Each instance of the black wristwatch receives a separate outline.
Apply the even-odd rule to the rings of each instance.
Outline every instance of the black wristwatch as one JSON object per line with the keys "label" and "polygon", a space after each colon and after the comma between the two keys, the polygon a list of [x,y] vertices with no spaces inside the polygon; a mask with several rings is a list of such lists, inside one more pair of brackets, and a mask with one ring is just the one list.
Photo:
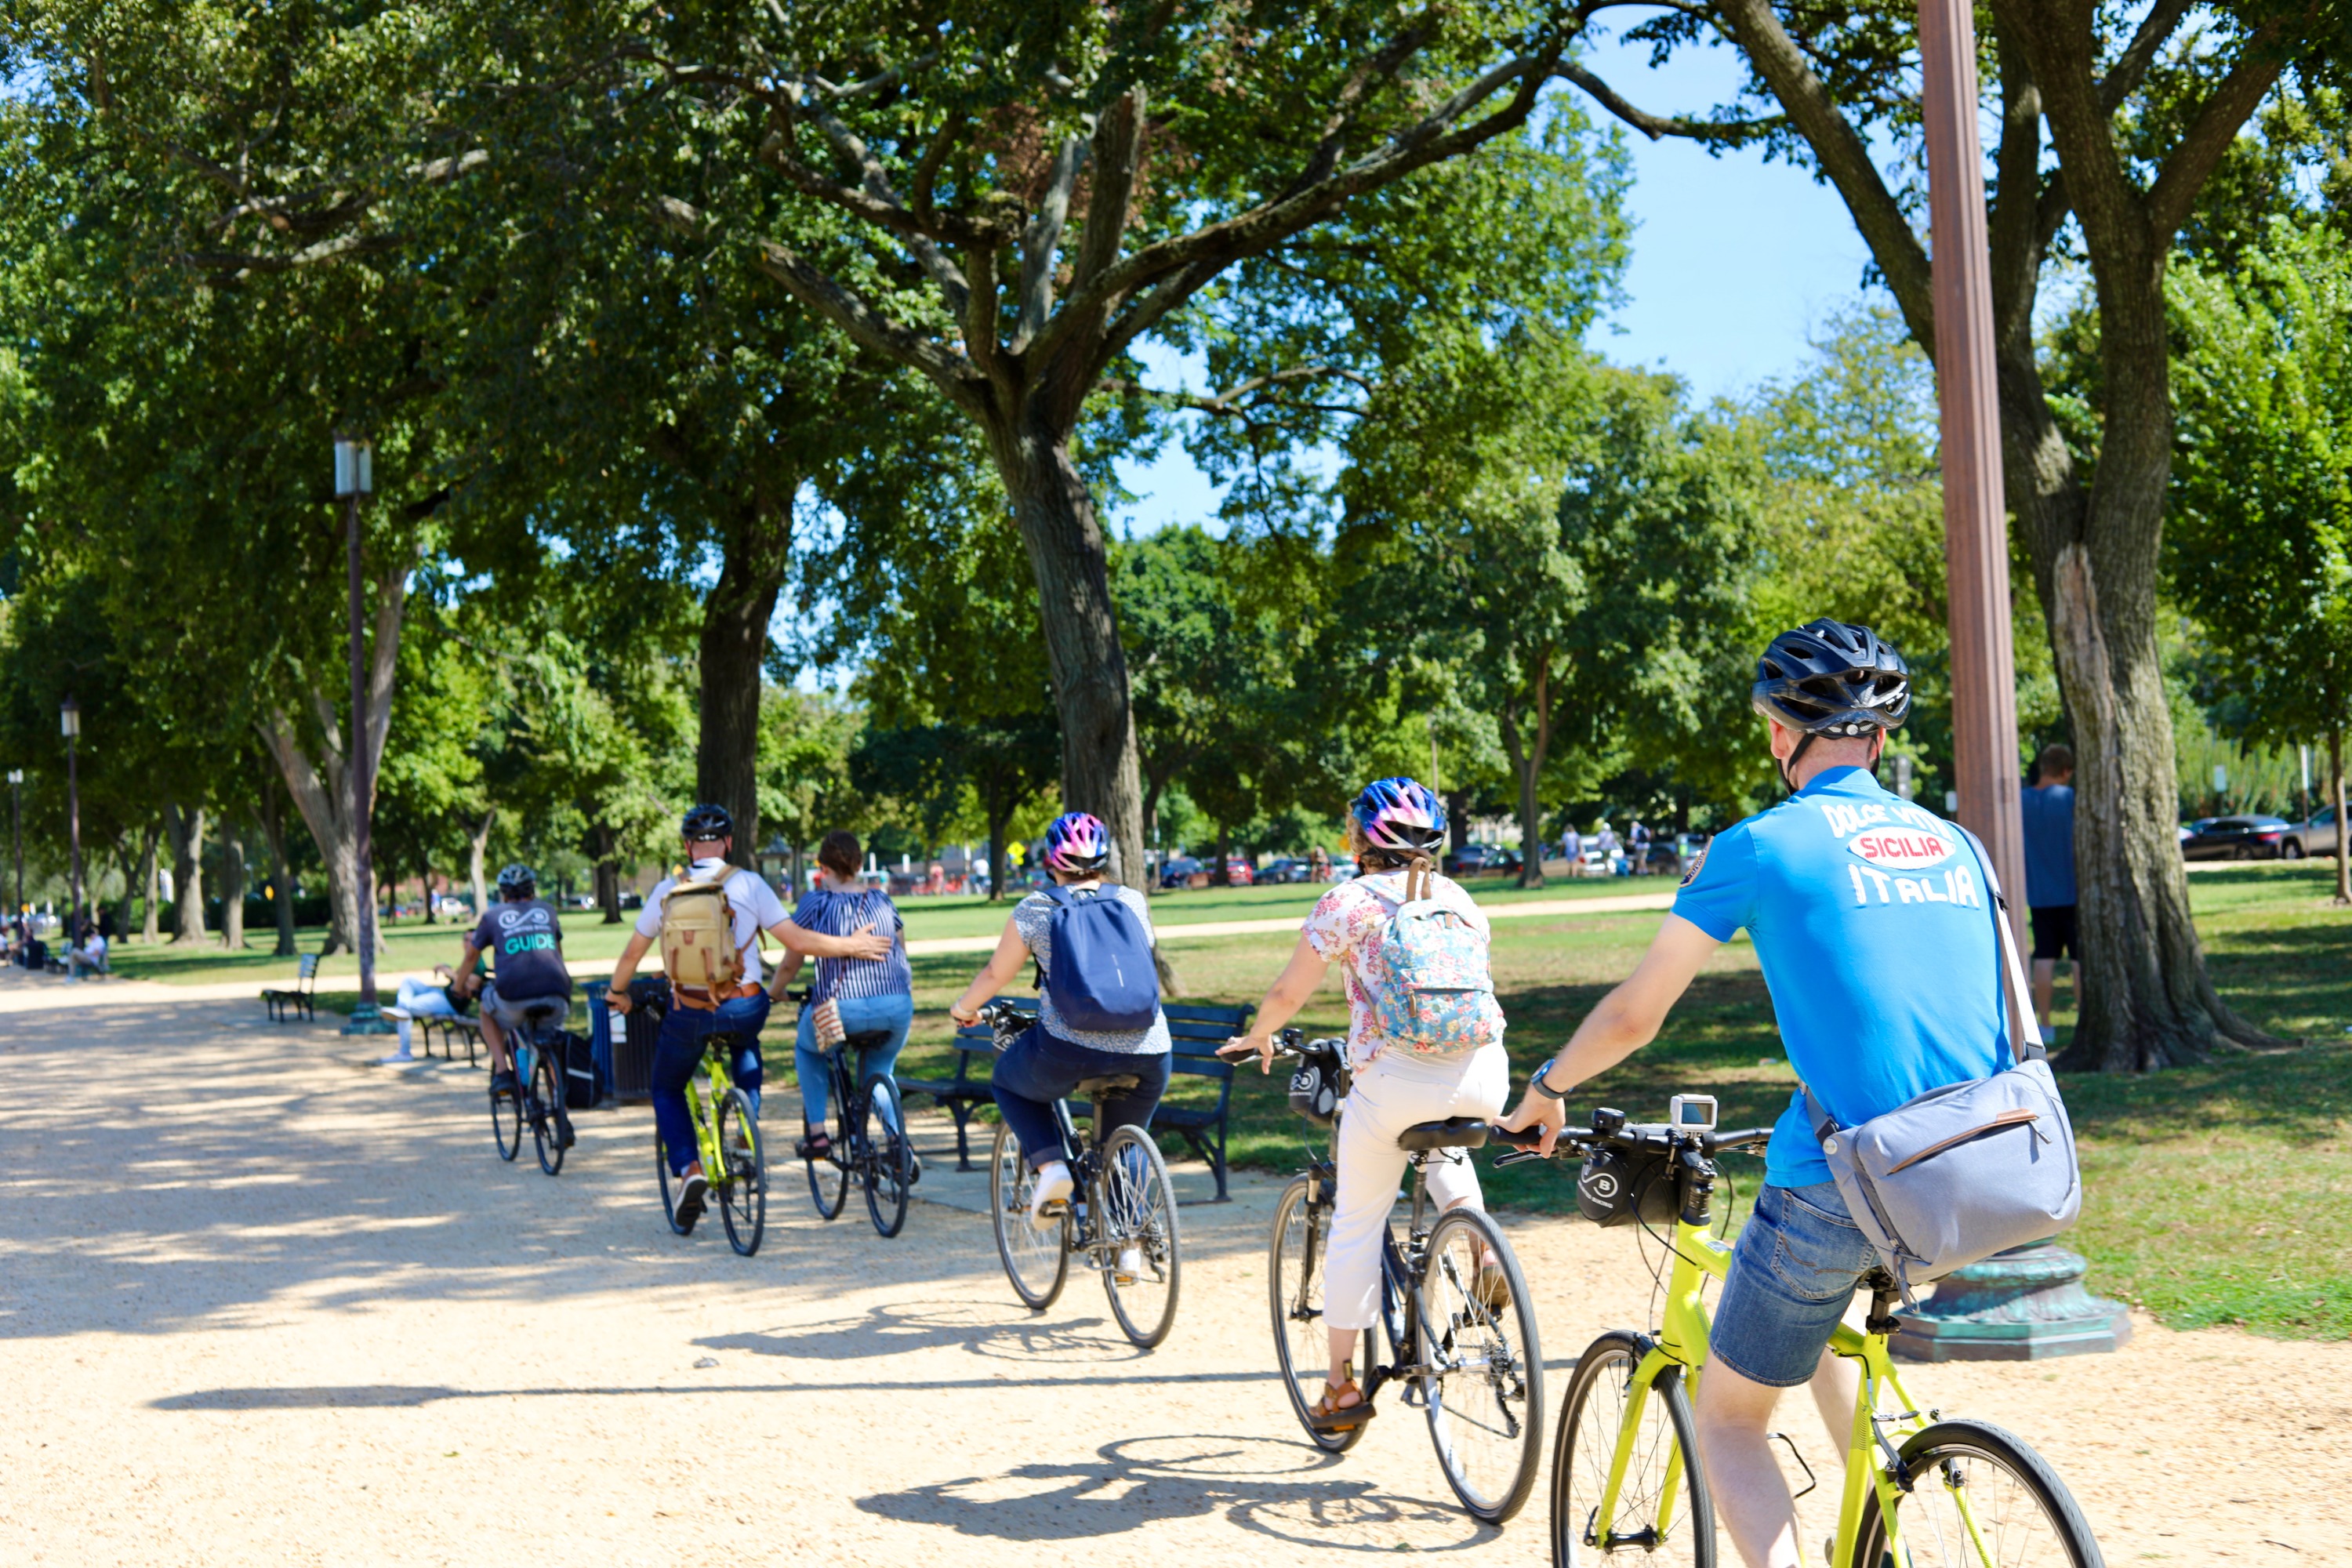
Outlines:
{"label": "black wristwatch", "polygon": [[1529,1087],[1532,1091],[1554,1101],[1561,1100],[1569,1090],[1551,1089],[1544,1075],[1552,1062],[1549,1058],[1544,1065],[1537,1069],[1531,1077]]}

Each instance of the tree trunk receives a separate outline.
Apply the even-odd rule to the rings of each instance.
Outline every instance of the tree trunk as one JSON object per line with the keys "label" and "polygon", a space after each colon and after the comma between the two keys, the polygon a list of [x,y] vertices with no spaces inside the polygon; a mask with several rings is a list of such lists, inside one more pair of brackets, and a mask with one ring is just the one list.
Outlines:
{"label": "tree trunk", "polygon": [[1466,815],[1466,805],[1469,798],[1468,792],[1459,790],[1444,795],[1448,818],[1448,851],[1458,856],[1468,841],[1469,825]]}
{"label": "tree trunk", "polygon": [[2334,807],[2336,838],[2335,859],[2336,876],[2335,903],[2340,906],[2352,904],[2352,862],[2347,862],[2346,811],[2347,795],[2343,758],[2343,731],[2337,729],[2329,735],[2330,792]]}
{"label": "tree trunk", "polygon": [[697,799],[726,807],[735,823],[733,862],[750,867],[760,847],[756,781],[762,678],[769,630],[791,552],[793,489],[787,484],[779,494],[754,494],[725,534],[719,576],[706,603],[699,641],[699,725],[697,755]]}
{"label": "tree trunk", "polygon": [[185,811],[168,800],[163,808],[165,825],[170,836],[173,852],[174,882],[174,944],[199,942],[205,939],[202,858],[207,826],[207,812],[202,807]]}
{"label": "tree trunk", "polygon": [[474,919],[478,921],[489,908],[486,878],[487,847],[498,810],[493,806],[485,812],[478,826],[469,833],[468,861],[470,886],[474,905]]}
{"label": "tree trunk", "polygon": [[[355,950],[361,899],[374,891],[358,888],[357,832],[348,781],[348,718],[340,718],[330,686],[312,680],[307,691],[310,733],[306,735],[289,713],[273,705],[256,721],[260,735],[320,852],[329,883],[331,931],[321,953]],[[368,728],[362,742],[368,752],[370,781],[380,784],[382,754],[392,706],[408,572],[417,557],[412,552],[402,562],[383,569],[376,580],[373,634],[367,653]],[[382,927],[378,926],[376,947],[384,952]]]}
{"label": "tree trunk", "polygon": [[1063,809],[1089,811],[1105,821],[1112,837],[1111,880],[1139,879],[1146,865],[1140,776],[1129,706],[1129,682],[1109,586],[1105,543],[1093,499],[1069,454],[1069,433],[1024,426],[1017,430],[989,428],[990,443],[1032,563],[1062,735]]}
{"label": "tree trunk", "polygon": [[276,779],[265,775],[262,784],[258,818],[269,856],[272,912],[278,936],[273,955],[282,957],[294,956],[297,951],[294,900],[299,894],[291,874],[285,837],[285,826]]}
{"label": "tree trunk", "polygon": [[142,829],[142,847],[138,876],[142,903],[141,939],[144,944],[154,945],[160,941],[158,847],[161,828],[158,822],[152,820]]}
{"label": "tree trunk", "polygon": [[1217,829],[1216,848],[1209,877],[1210,885],[1215,887],[1227,887],[1232,885],[1230,868],[1232,837],[1231,830],[1221,822]]}
{"label": "tree trunk", "polygon": [[619,900],[619,876],[617,859],[617,834],[609,827],[598,826],[591,830],[591,839],[594,848],[597,900],[603,913],[602,924],[620,924],[622,918]]}
{"label": "tree trunk", "polygon": [[245,945],[244,903],[247,879],[243,829],[235,813],[223,816],[219,837],[222,851],[223,945],[232,952],[242,951]]}
{"label": "tree trunk", "polygon": [[998,902],[1006,897],[1010,867],[1005,837],[1013,807],[1014,791],[1008,786],[1000,785],[990,790],[984,802],[988,823],[988,848],[990,862],[990,902]]}
{"label": "tree trunk", "polygon": [[1549,647],[1541,649],[1536,661],[1537,675],[1531,706],[1533,734],[1523,738],[1517,718],[1508,704],[1497,715],[1501,734],[1513,768],[1518,794],[1517,806],[1522,834],[1522,867],[1518,885],[1524,889],[1545,886],[1538,795],[1539,779],[1547,759],[1550,732],[1549,713]]}

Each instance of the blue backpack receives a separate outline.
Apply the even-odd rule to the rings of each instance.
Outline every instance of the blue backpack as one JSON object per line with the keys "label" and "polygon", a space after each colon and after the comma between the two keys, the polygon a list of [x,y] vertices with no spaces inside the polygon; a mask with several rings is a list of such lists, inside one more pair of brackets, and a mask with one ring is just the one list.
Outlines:
{"label": "blue backpack", "polygon": [[1083,1032],[1129,1032],[1150,1027],[1159,1011],[1158,978],[1150,942],[1135,912],[1116,896],[1091,889],[1076,892],[1057,885],[1038,889],[1055,905],[1048,921],[1055,965],[1044,980],[1064,1025]]}

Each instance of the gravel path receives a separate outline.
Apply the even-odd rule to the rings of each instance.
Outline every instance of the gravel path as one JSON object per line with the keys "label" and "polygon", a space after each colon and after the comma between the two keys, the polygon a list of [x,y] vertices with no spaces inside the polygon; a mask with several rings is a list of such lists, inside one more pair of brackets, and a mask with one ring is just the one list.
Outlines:
{"label": "gravel path", "polygon": [[[1301,1563],[1310,1550],[1475,1549],[1487,1563],[1546,1562],[1540,1500],[1503,1532],[1475,1527],[1452,1504],[1417,1415],[1393,1405],[1354,1455],[1328,1461],[1302,1444],[1269,1374],[1261,1244],[1275,1183],[1240,1178],[1234,1205],[1186,1206],[1186,1288],[1177,1332],[1159,1353],[1133,1352],[1085,1278],[1042,1316],[1016,1307],[937,1122],[927,1130],[933,1180],[898,1241],[877,1238],[856,1207],[831,1226],[815,1220],[795,1171],[778,1185],[762,1254],[737,1259],[716,1231],[679,1241],[662,1225],[643,1109],[593,1114],[561,1179],[494,1158],[477,1072],[380,1070],[328,1027],[262,1024],[257,1002],[123,1005],[10,972],[0,1026],[0,1324],[11,1416],[0,1429],[0,1563],[502,1563],[534,1552],[601,1563],[769,1561],[819,1549],[841,1560],[1024,1564],[1102,1546],[1119,1563],[1177,1552],[1187,1563]],[[2175,1335],[2144,1321],[2126,1352],[2042,1364],[1921,1369],[1920,1396],[2000,1420],[2053,1455],[2087,1504],[2110,1561],[2352,1562],[2352,1345],[2288,1345],[2221,1331]],[[1509,1221],[1543,1304],[1553,1411],[1575,1353],[1597,1329],[1643,1313],[1650,1279],[1632,1240],[1556,1219]],[[1821,1434],[1792,1406],[1789,1423],[1826,1481],[1834,1478]],[[772,1097],[772,1126],[791,1123],[790,1093]]]}

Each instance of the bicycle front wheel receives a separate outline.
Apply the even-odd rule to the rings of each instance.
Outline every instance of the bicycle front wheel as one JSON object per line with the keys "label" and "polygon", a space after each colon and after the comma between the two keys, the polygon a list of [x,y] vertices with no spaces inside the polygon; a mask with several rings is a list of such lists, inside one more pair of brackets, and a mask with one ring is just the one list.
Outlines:
{"label": "bicycle front wheel", "polygon": [[905,1131],[903,1110],[895,1083],[887,1078],[876,1079],[866,1100],[861,1119],[861,1177],[870,1217],[877,1232],[886,1238],[896,1237],[903,1227],[908,1211],[912,1173],[911,1152]]}
{"label": "bicycle front wheel", "polygon": [[730,1089],[716,1106],[716,1139],[726,1172],[711,1187],[730,1244],[740,1256],[750,1257],[756,1253],[762,1237],[767,1193],[762,1147],[758,1124],[748,1096],[740,1089]]}
{"label": "bicycle front wheel", "polygon": [[565,1149],[560,1120],[563,1085],[561,1071],[550,1051],[535,1050],[528,1109],[538,1161],[543,1172],[551,1177],[559,1173],[564,1162]]}
{"label": "bicycle front wheel", "polygon": [[491,1092],[489,1104],[494,1134],[501,1161],[512,1163],[519,1154],[522,1140],[522,1112],[520,1089],[519,1085],[515,1089]]}
{"label": "bicycle front wheel", "polygon": [[[1293,1180],[1279,1200],[1274,1219],[1268,1265],[1269,1299],[1276,1350],[1291,1405],[1311,1443],[1328,1453],[1344,1452],[1360,1441],[1368,1426],[1361,1425],[1343,1431],[1320,1433],[1308,1425],[1308,1413],[1328,1371],[1328,1332],[1325,1318],[1323,1270],[1332,1210],[1328,1203],[1312,1202],[1320,1177],[1308,1173]],[[1372,1361],[1369,1331],[1359,1352],[1366,1364]]]}
{"label": "bicycle front wheel", "polygon": [[1477,1209],[1457,1208],[1442,1215],[1430,1236],[1417,1292],[1424,1331],[1432,1338],[1423,1356],[1434,1373],[1425,1386],[1431,1436],[1449,1482],[1469,1512],[1485,1522],[1499,1525],[1517,1514],[1532,1490],[1540,1457],[1543,1402],[1541,1355],[1532,1301],[1509,1245],[1490,1217]]}
{"label": "bicycle front wheel", "polygon": [[[1871,1565],[1895,1560],[1920,1568],[2103,1568],[2103,1556],[2077,1504],[2047,1462],[2013,1435],[1987,1423],[1956,1420],[1938,1422],[1914,1435],[1899,1450],[1911,1487],[1895,1494],[1896,1515],[1891,1529],[1874,1489],[1864,1496],[1853,1563]],[[1899,1533],[1900,1559],[1889,1540]]]}
{"label": "bicycle front wheel", "polygon": [[1146,1131],[1133,1126],[1118,1128],[1102,1147],[1099,1177],[1099,1237],[1105,1248],[1103,1277],[1114,1316],[1130,1342],[1142,1348],[1158,1347],[1171,1331],[1181,1287],[1181,1260],[1176,1202],[1161,1152]]}
{"label": "bicycle front wheel", "polygon": [[1011,1128],[999,1124],[991,1156],[991,1207],[997,1247],[1010,1280],[1022,1302],[1034,1310],[1045,1310],[1058,1296],[1067,1277],[1070,1218],[1066,1210],[1061,1219],[1044,1229],[1032,1226],[1028,1214],[1035,1177]]}
{"label": "bicycle front wheel", "polygon": [[[1694,1421],[1678,1365],[1666,1368],[1651,1386],[1635,1388],[1633,1378],[1646,1351],[1643,1342],[1629,1331],[1612,1331],[1595,1340],[1577,1363],[1559,1424],[1551,1478],[1551,1529],[1554,1568],[1580,1568],[1612,1560],[1659,1568],[1670,1563],[1711,1568],[1716,1561],[1715,1518],[1703,1471],[1698,1468]],[[1601,1514],[1617,1446],[1630,1424],[1634,1432],[1626,1467],[1610,1502],[1604,1534]]]}

